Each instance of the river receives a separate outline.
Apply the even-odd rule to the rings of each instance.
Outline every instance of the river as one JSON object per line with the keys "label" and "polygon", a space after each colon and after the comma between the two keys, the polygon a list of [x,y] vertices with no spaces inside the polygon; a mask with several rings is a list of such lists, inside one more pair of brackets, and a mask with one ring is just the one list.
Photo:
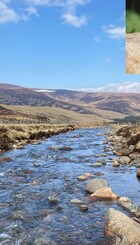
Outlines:
{"label": "river", "polygon": [[[79,245],[94,244],[99,240],[104,239],[104,221],[107,210],[112,206],[122,211],[117,202],[97,201],[91,202],[88,198],[88,194],[85,190],[86,183],[90,180],[82,181],[78,181],[77,177],[82,174],[87,172],[96,175],[107,180],[110,186],[117,195],[130,197],[134,203],[139,204],[140,188],[140,183],[136,177],[136,171],[135,167],[131,167],[125,166],[116,168],[112,167],[111,159],[116,158],[110,149],[105,148],[109,146],[102,143],[105,141],[105,132],[110,129],[102,127],[93,129],[81,129],[59,135],[54,136],[43,141],[37,145],[30,144],[26,145],[25,149],[17,149],[1,154],[1,157],[8,157],[12,158],[12,162],[0,162],[0,244],[11,245],[30,245],[34,244],[39,245],[44,244],[57,245],[55,244],[68,245]],[[80,210],[79,205],[73,204],[69,201],[74,198],[80,199],[88,205],[88,212],[83,212]],[[102,158],[106,159],[106,165],[96,168],[90,165]],[[73,149],[70,151],[64,151],[58,149],[64,145],[70,146]],[[56,196],[58,199],[56,203],[49,202],[48,196]],[[53,150],[49,148],[53,146],[57,146],[58,150]],[[107,156],[100,156],[106,152]]]}

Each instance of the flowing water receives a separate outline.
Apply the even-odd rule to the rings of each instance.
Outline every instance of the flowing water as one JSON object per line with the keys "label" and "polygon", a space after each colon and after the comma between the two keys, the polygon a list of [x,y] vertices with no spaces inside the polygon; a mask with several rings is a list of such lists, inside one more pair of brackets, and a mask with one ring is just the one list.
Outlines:
{"label": "flowing water", "polygon": [[[8,157],[12,158],[12,162],[0,162],[0,244],[13,245],[45,244],[78,245],[95,244],[97,240],[103,239],[104,235],[103,231],[105,214],[110,207],[114,207],[121,210],[116,202],[99,201],[89,202],[88,195],[85,190],[86,183],[90,180],[82,181],[78,181],[77,177],[82,174],[87,172],[93,174],[99,172],[105,174],[99,177],[106,179],[113,190],[119,196],[129,196],[136,204],[140,204],[140,183],[135,175],[136,170],[135,167],[126,167],[113,168],[110,159],[115,157],[111,151],[104,150],[108,145],[103,144],[105,137],[104,133],[109,128],[99,128],[97,129],[81,129],[52,137],[42,142],[38,145],[27,145],[25,149],[19,150],[18,149],[1,154],[1,157]],[[69,201],[74,198],[80,199],[88,205],[88,212],[82,212],[77,204],[73,204]],[[101,158],[105,158],[107,164],[100,167],[94,167],[90,165],[98,161]],[[58,149],[64,145],[70,146],[73,149],[70,151],[64,151]],[[50,196],[58,198],[57,202],[50,202],[48,198]],[[53,146],[57,146],[58,150],[53,150],[49,148]],[[108,156],[99,156],[104,153]],[[39,167],[34,167],[35,163]]]}

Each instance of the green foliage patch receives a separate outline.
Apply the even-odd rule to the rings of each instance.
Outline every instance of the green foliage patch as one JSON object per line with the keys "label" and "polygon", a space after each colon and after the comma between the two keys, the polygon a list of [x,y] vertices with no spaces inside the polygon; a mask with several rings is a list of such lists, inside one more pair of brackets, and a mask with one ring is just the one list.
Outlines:
{"label": "green foliage patch", "polygon": [[129,33],[136,32],[140,32],[140,15],[134,11],[130,10],[127,10],[126,15],[126,32]]}

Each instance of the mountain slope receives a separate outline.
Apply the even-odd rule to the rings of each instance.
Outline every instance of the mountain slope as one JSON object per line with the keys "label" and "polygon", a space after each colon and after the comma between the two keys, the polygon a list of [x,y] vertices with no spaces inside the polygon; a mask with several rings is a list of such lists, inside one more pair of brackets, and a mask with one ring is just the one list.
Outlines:
{"label": "mountain slope", "polygon": [[73,111],[82,114],[90,115],[88,114],[94,115],[98,117],[102,117],[105,119],[122,118],[127,115],[134,116],[140,116],[140,94],[127,94],[115,93],[87,92],[67,90],[52,90],[44,89],[26,88],[18,86],[5,84],[0,84],[0,104],[22,106],[46,107],[65,109],[69,111]]}

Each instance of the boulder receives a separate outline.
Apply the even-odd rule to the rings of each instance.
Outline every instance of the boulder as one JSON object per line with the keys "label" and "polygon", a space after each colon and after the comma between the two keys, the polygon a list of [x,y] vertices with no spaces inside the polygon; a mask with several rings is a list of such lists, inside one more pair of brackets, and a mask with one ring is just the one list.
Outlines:
{"label": "boulder", "polygon": [[115,167],[119,167],[120,165],[121,164],[117,161],[119,160],[114,160],[112,166]]}
{"label": "boulder", "polygon": [[130,158],[126,156],[122,156],[122,158],[121,156],[119,160],[120,164],[124,165],[130,163],[131,161],[131,159]]}
{"label": "boulder", "polygon": [[140,140],[136,145],[135,150],[136,148],[136,151],[140,152]]}
{"label": "boulder", "polygon": [[99,178],[95,178],[97,179],[93,179],[88,182],[85,189],[87,189],[85,190],[91,193],[94,193],[95,191],[104,187],[107,187],[108,185],[107,181],[105,179]]}
{"label": "boulder", "polygon": [[138,169],[136,174],[139,179],[140,177],[140,169]]}
{"label": "boulder", "polygon": [[140,154],[138,153],[133,153],[128,156],[132,159],[130,160],[136,160],[136,161],[140,160]]}
{"label": "boulder", "polygon": [[109,199],[116,200],[117,199],[117,195],[114,193],[113,192],[111,188],[109,187],[104,187],[100,189],[95,191],[94,193],[89,196],[92,197],[102,199]]}
{"label": "boulder", "polygon": [[107,213],[105,219],[104,231],[105,237],[114,236],[125,236],[130,244],[140,243],[140,224],[139,224],[119,211],[112,208],[110,208]]}
{"label": "boulder", "polygon": [[136,207],[135,203],[134,205],[130,198],[126,197],[122,197],[120,198],[119,198],[118,202],[120,205],[131,213],[133,214],[137,213],[138,209],[139,209],[137,205]]}

